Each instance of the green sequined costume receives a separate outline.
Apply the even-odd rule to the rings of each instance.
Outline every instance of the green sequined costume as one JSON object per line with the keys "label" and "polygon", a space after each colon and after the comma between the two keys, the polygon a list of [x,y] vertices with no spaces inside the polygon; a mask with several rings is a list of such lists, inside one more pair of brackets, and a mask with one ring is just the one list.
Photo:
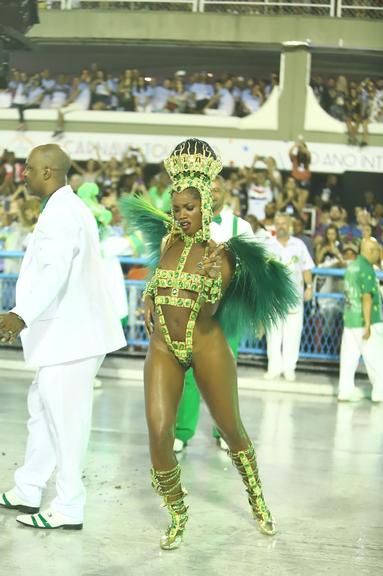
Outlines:
{"label": "green sequined costume", "polygon": [[[193,237],[184,235],[173,215],[165,214],[140,198],[126,198],[121,201],[120,207],[131,228],[141,229],[146,242],[150,259],[151,277],[143,294],[152,296],[161,333],[168,348],[186,370],[191,366],[193,357],[193,340],[194,328],[202,307],[208,303],[220,303],[216,315],[227,337],[241,337],[245,331],[254,331],[265,328],[287,315],[289,309],[296,305],[297,297],[293,283],[286,268],[270,257],[267,253],[252,237],[238,236],[225,243],[235,271],[228,287],[223,293],[221,273],[215,278],[185,271],[188,261],[197,250],[194,245],[202,244],[207,255],[212,213],[211,184],[223,166],[205,142],[189,140],[180,144],[164,164],[173,182],[173,193],[181,192],[187,188],[193,187],[199,191],[201,199],[202,227]],[[178,547],[182,540],[188,517],[188,507],[183,500],[186,494],[181,482],[181,470],[178,464],[169,470],[158,470],[152,467],[152,484],[158,494],[163,497],[163,505],[167,507],[171,520],[167,530],[160,540],[161,547],[166,550]],[[232,462],[241,475],[247,491],[251,507],[260,529],[264,534],[273,535],[276,531],[274,520],[264,500],[254,449],[251,443],[245,450],[230,453]],[[170,248],[179,239],[184,243],[175,270],[166,269],[161,266],[161,244],[164,248],[164,263],[166,259],[166,248]],[[185,320],[187,311],[184,339],[171,337],[166,321],[166,314],[171,318],[172,310]],[[197,153],[196,141],[202,152]]]}

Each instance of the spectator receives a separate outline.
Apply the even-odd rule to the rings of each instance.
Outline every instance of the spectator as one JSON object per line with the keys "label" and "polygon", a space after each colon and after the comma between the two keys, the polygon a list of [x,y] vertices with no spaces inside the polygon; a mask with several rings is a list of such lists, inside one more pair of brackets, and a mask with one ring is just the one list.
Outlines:
{"label": "spectator", "polygon": [[376,200],[375,196],[373,192],[369,190],[368,190],[363,193],[364,201],[363,208],[369,212],[369,213],[373,215],[376,202]]}
{"label": "spectator", "polygon": [[[19,115],[19,128],[24,130],[25,124],[24,111],[28,109],[39,109],[43,100],[45,92],[41,85],[39,75],[34,75],[31,79],[29,83],[25,85],[20,83],[23,87],[22,91],[22,95],[19,99],[20,103],[13,106],[18,109]],[[16,101],[14,97],[14,105]]]}
{"label": "spectator", "polygon": [[283,193],[277,198],[276,205],[278,211],[283,212],[292,216],[296,217],[300,217],[304,204],[299,197],[299,193],[297,188],[295,179],[291,176],[287,178],[285,187]]}
{"label": "spectator", "polygon": [[244,116],[254,113],[258,111],[264,102],[265,98],[260,88],[260,84],[255,84],[252,88],[250,94],[245,93],[242,97],[241,102],[242,111]]}
{"label": "spectator", "polygon": [[[302,136],[299,136],[297,140],[290,149],[289,154],[292,165],[292,171],[291,173],[293,177],[297,182],[298,186],[302,189],[308,190],[310,186],[311,172],[310,173],[311,155],[306,144],[304,141]],[[306,194],[305,201],[308,199]]]}
{"label": "spectator", "polygon": [[144,77],[140,76],[138,79],[136,86],[134,86],[132,90],[132,94],[134,99],[134,107],[135,111],[143,113],[147,113],[152,111],[152,101],[153,90],[151,86],[147,83]]}
{"label": "spectator", "polygon": [[[303,302],[312,299],[312,270],[314,264],[304,243],[299,239],[290,236],[291,222],[290,216],[285,214],[278,214],[275,219],[276,231],[276,236],[268,241],[266,245],[270,253],[289,268],[297,290],[300,297],[300,301],[296,309],[290,310],[285,321],[280,321],[272,327],[266,335],[267,339],[268,369],[264,379],[271,380],[277,378],[283,372],[286,381],[295,381],[295,369],[298,358],[303,322]],[[303,288],[306,283],[306,289]]]}
{"label": "spectator", "polygon": [[[132,75],[130,70],[125,71],[125,75],[119,84],[117,90],[118,102],[118,106],[119,110],[133,112],[136,108],[137,96],[135,96],[135,89],[133,85]],[[142,99],[142,91],[141,93],[140,102],[146,102],[146,94]],[[148,101],[145,106],[151,104]]]}
{"label": "spectator", "polygon": [[95,79],[91,82],[90,86],[91,94],[91,101],[90,106],[92,110],[106,110],[110,108],[111,98],[111,90],[108,84],[105,72],[99,69],[96,73]]}
{"label": "spectator", "polygon": [[235,101],[233,96],[231,92],[232,86],[232,81],[228,80],[224,81],[221,80],[216,82],[215,87],[215,93],[208,103],[204,109],[204,113],[209,115],[222,116],[232,116],[234,112],[235,108]]}
{"label": "spectator", "polygon": [[247,211],[248,215],[255,215],[261,222],[265,217],[265,205],[273,201],[273,196],[269,181],[267,178],[267,167],[264,161],[259,160],[254,164],[254,169],[250,172],[250,176],[246,188],[248,206]]}
{"label": "spectator", "polygon": [[83,183],[95,183],[104,170],[104,166],[100,162],[93,159],[91,159],[86,162],[84,169],[76,161],[72,160],[71,162],[73,167],[79,175],[81,175]]}
{"label": "spectator", "polygon": [[261,223],[265,230],[269,232],[271,236],[275,235],[275,222],[274,222],[276,211],[276,203],[274,201],[267,203],[265,206],[265,217],[261,222]]}
{"label": "spectator", "polygon": [[[357,137],[358,130],[362,120],[361,111],[361,103],[358,97],[356,88],[351,88],[349,95],[346,101],[345,108],[345,119],[347,127],[348,133],[348,144],[358,144]],[[367,144],[365,141],[363,144]]]}
{"label": "spectator", "polygon": [[381,203],[377,203],[374,207],[372,222],[372,223],[375,227],[376,233],[376,237],[378,241],[378,242],[383,243],[383,204]]}
{"label": "spectator", "polygon": [[173,94],[169,97],[167,103],[166,108],[169,112],[178,113],[186,113],[189,98],[189,94],[186,90],[182,79],[178,77],[175,81]]}
{"label": "spectator", "polygon": [[371,398],[373,402],[383,402],[383,365],[381,358],[383,347],[383,332],[382,303],[378,284],[373,265],[379,265],[381,252],[379,245],[373,238],[362,243],[361,255],[349,264],[345,278],[345,289],[346,303],[344,311],[344,329],[341,346],[338,400],[343,401],[357,401],[364,397],[362,392],[355,388],[354,376],[362,354],[372,388],[372,394]]}
{"label": "spectator", "polygon": [[40,75],[40,80],[41,86],[44,91],[44,97],[41,104],[41,107],[46,109],[51,108],[51,100],[54,89],[56,85],[56,80],[51,77],[50,69],[44,69]]}
{"label": "spectator", "polygon": [[152,111],[159,113],[163,112],[167,112],[167,105],[168,101],[174,94],[172,86],[172,82],[169,78],[164,80],[162,84],[154,86],[153,90],[152,101]]}
{"label": "spectator", "polygon": [[161,172],[154,177],[152,186],[149,189],[148,193],[150,202],[157,208],[163,211],[167,212],[171,212],[171,188],[167,174],[165,172]]}
{"label": "spectator", "polygon": [[304,233],[304,220],[298,217],[293,219],[293,236],[301,240],[305,245],[311,257],[314,261],[314,248],[312,239]]}
{"label": "spectator", "polygon": [[329,110],[329,113],[335,118],[341,121],[344,121],[346,114],[346,105],[348,93],[348,83],[346,77],[340,74],[337,79],[335,85],[333,95],[333,100]]}
{"label": "spectator", "polygon": [[336,96],[335,83],[335,79],[331,77],[327,79],[323,92],[322,97],[322,105],[326,112],[330,113],[333,104],[334,104]]}
{"label": "spectator", "polygon": [[340,188],[338,176],[333,174],[327,174],[326,177],[325,183],[320,193],[321,200],[326,203],[331,202],[331,203],[335,202],[339,203],[340,197]]}
{"label": "spectator", "polygon": [[208,80],[207,74],[195,74],[191,79],[189,90],[191,95],[191,109],[197,113],[202,113],[205,108],[208,104],[211,99],[214,95],[214,88]]}
{"label": "spectator", "polygon": [[324,98],[325,88],[323,78],[321,75],[316,75],[312,77],[311,82],[311,86],[318,102],[324,109],[325,106]]}
{"label": "spectator", "polygon": [[278,86],[279,84],[279,79],[278,74],[274,73],[271,73],[269,79],[266,83],[265,87],[264,88],[264,94],[266,100],[270,95],[274,88]]}
{"label": "spectator", "polygon": [[72,85],[72,93],[66,101],[63,107],[58,109],[58,115],[56,128],[53,137],[58,137],[64,132],[64,118],[66,114],[76,111],[83,111],[89,109],[91,98],[91,90],[89,81],[83,72],[82,78],[74,78]]}
{"label": "spectator", "polygon": [[324,263],[330,262],[332,265],[334,262],[338,263],[342,263],[342,246],[339,233],[338,227],[334,224],[329,224],[327,228],[322,242],[317,246],[316,253],[316,261],[317,265],[321,265]]}
{"label": "spectator", "polygon": [[68,99],[71,91],[71,87],[68,80],[66,76],[61,73],[54,85],[50,94],[50,100],[49,104],[51,109],[59,109],[63,107]]}

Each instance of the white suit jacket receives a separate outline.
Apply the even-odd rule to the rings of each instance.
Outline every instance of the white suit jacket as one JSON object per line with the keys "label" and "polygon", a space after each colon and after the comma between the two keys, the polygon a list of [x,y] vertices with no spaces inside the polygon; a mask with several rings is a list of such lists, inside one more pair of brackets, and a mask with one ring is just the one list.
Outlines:
{"label": "white suit jacket", "polygon": [[109,294],[102,260],[96,222],[90,211],[69,186],[63,186],[52,195],[39,218],[25,254],[16,286],[16,305],[13,311],[23,319],[28,327],[21,332],[25,361],[32,366],[48,366],[105,354],[125,346],[126,342],[116,309]]}

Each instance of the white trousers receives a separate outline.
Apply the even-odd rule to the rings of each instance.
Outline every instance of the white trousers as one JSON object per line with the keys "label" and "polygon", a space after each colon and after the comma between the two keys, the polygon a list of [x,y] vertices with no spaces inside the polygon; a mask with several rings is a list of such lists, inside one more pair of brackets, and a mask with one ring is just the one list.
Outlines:
{"label": "white trousers", "polygon": [[35,507],[40,506],[43,490],[56,467],[56,497],[52,503],[51,508],[73,519],[74,523],[82,523],[85,500],[85,489],[81,480],[85,457],[91,426],[93,395],[93,380],[105,356],[97,356],[63,364],[39,368],[28,392],[28,408],[30,417],[28,421],[28,437],[24,465],[15,471],[15,489],[20,498]]}
{"label": "white trousers", "polygon": [[275,374],[279,374],[283,372],[291,372],[295,371],[296,364],[298,360],[303,322],[303,304],[296,312],[288,314],[285,320],[279,322],[266,333],[267,342],[268,372]]}
{"label": "white trousers", "polygon": [[383,400],[383,323],[376,323],[371,326],[371,334],[368,340],[363,340],[364,328],[344,328],[341,345],[340,360],[339,396],[346,396],[353,392],[355,385],[355,373],[359,364],[360,356],[362,356],[365,364],[369,379],[373,387],[372,398]]}

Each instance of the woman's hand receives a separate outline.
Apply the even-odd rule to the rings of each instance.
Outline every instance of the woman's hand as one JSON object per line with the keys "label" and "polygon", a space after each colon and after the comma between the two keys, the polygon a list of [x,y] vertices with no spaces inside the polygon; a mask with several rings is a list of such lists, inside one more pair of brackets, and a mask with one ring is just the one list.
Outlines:
{"label": "woman's hand", "polygon": [[209,248],[208,255],[203,257],[202,261],[198,263],[197,268],[202,274],[211,278],[217,278],[221,272],[222,262],[222,258],[221,254],[225,247],[222,244],[213,248]]}
{"label": "woman's hand", "polygon": [[145,328],[148,335],[150,337],[154,331],[154,303],[152,297],[148,295],[148,296],[145,297],[144,304],[144,318]]}

